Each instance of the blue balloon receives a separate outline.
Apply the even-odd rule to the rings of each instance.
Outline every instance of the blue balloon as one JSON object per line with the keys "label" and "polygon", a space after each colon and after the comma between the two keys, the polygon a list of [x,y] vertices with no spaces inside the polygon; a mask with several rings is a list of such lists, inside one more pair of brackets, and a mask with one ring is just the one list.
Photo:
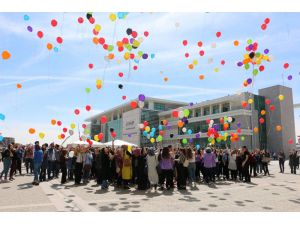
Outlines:
{"label": "blue balloon", "polygon": [[151,59],[154,59],[155,58],[155,54],[153,52],[151,55]]}
{"label": "blue balloon", "polygon": [[5,115],[1,113],[0,114],[0,120],[5,120]]}
{"label": "blue balloon", "polygon": [[187,132],[189,135],[192,134],[192,130],[190,128]]}
{"label": "blue balloon", "polygon": [[196,146],[197,151],[198,150],[200,149],[200,145],[198,143]]}
{"label": "blue balloon", "polygon": [[3,141],[4,137],[0,135],[0,142]]}
{"label": "blue balloon", "polygon": [[27,15],[24,15],[24,20],[27,21],[31,18]]}
{"label": "blue balloon", "polygon": [[139,64],[139,60],[135,59],[134,58],[134,62],[138,64]]}
{"label": "blue balloon", "polygon": [[155,133],[154,132],[150,132],[150,137],[154,137],[155,135]]}
{"label": "blue balloon", "polygon": [[161,125],[160,124],[158,128],[160,129],[158,130],[163,130],[163,126]]}
{"label": "blue balloon", "polygon": [[53,48],[54,52],[58,52],[58,47],[55,47]]}
{"label": "blue balloon", "polygon": [[146,137],[148,133],[146,132],[148,131],[143,131],[143,135]]}

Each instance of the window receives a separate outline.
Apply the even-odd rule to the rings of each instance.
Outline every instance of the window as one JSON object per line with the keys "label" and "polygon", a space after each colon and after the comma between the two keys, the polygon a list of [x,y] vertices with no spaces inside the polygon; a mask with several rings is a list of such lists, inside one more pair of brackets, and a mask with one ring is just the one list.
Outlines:
{"label": "window", "polygon": [[210,107],[205,107],[203,111],[204,115],[205,116],[210,114]]}
{"label": "window", "polygon": [[211,113],[216,114],[220,112],[219,107],[219,105],[214,105],[212,109],[213,112]]}
{"label": "window", "polygon": [[165,109],[165,105],[160,103],[154,103],[154,110],[160,111],[164,111]]}
{"label": "window", "polygon": [[201,109],[196,109],[195,112],[195,117],[200,117],[201,115]]}
{"label": "window", "polygon": [[230,109],[230,103],[224,103],[222,106],[222,112],[228,112]]}

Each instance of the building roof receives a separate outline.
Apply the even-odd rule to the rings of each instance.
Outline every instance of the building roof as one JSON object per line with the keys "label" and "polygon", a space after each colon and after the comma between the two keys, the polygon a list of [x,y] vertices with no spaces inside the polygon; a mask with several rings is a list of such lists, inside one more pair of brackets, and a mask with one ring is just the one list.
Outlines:
{"label": "building roof", "polygon": [[[130,105],[131,101],[138,101],[138,98],[134,99],[133,99],[125,103],[119,105],[104,111],[86,119],[84,120],[87,121],[91,121],[91,120],[99,118],[100,116],[108,114],[126,107],[130,107]],[[158,103],[167,104],[173,104],[180,105],[185,106],[183,105],[188,105],[188,103],[184,102],[177,101],[171,100],[162,99],[149,97],[146,97],[145,100],[145,102],[153,101]]]}

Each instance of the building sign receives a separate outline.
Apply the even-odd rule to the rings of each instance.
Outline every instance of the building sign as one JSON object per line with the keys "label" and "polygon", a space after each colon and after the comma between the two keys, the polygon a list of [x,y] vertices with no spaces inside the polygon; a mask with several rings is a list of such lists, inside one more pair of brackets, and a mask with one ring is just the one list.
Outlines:
{"label": "building sign", "polygon": [[140,109],[137,109],[133,110],[123,113],[122,120],[123,120],[122,129],[122,140],[138,145],[140,145],[140,131],[139,126],[141,114],[141,110]]}

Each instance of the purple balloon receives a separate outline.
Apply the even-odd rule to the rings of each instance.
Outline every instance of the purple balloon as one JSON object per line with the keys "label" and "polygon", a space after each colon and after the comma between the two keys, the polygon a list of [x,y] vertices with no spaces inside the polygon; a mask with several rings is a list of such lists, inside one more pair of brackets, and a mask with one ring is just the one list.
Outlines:
{"label": "purple balloon", "polygon": [[265,49],[264,52],[266,54],[268,54],[269,53],[269,49]]}
{"label": "purple balloon", "polygon": [[193,105],[192,101],[190,104],[189,102],[189,106],[193,106]]}
{"label": "purple balloon", "polygon": [[133,41],[136,39],[132,38],[130,40],[131,45],[132,43],[133,45]]}
{"label": "purple balloon", "polygon": [[290,75],[286,78],[288,78],[288,80],[292,80],[293,76],[292,78],[292,75]]}
{"label": "purple balloon", "polygon": [[213,127],[215,131],[218,131],[218,127],[219,128],[218,124],[214,124],[214,126]]}
{"label": "purple balloon", "polygon": [[190,137],[189,142],[192,143],[193,141],[192,137],[191,139]]}
{"label": "purple balloon", "polygon": [[247,47],[251,50],[253,49],[253,45],[251,44]]}
{"label": "purple balloon", "polygon": [[144,53],[142,56],[143,59],[147,59],[148,58],[148,54]]}
{"label": "purple balloon", "polygon": [[238,66],[240,67],[244,64],[242,62],[238,62],[237,65]]}
{"label": "purple balloon", "polygon": [[129,139],[132,135],[130,134],[128,134]]}
{"label": "purple balloon", "polygon": [[138,96],[139,101],[140,101],[144,102],[145,100],[145,95],[141,94]]}
{"label": "purple balloon", "polygon": [[187,120],[186,116],[185,118],[184,116],[182,119],[182,122],[186,122]]}
{"label": "purple balloon", "polygon": [[34,31],[32,30],[34,29],[30,26],[27,26],[27,30],[30,32]]}
{"label": "purple balloon", "polygon": [[248,80],[247,78],[247,83],[250,84],[252,83],[252,79],[250,77]]}
{"label": "purple balloon", "polygon": [[238,121],[237,125],[240,129],[241,126],[241,123],[239,122]]}
{"label": "purple balloon", "polygon": [[200,133],[196,133],[195,137],[198,138],[200,138]]}
{"label": "purple balloon", "polygon": [[167,129],[170,130],[171,128],[171,126],[169,125],[167,125]]}

